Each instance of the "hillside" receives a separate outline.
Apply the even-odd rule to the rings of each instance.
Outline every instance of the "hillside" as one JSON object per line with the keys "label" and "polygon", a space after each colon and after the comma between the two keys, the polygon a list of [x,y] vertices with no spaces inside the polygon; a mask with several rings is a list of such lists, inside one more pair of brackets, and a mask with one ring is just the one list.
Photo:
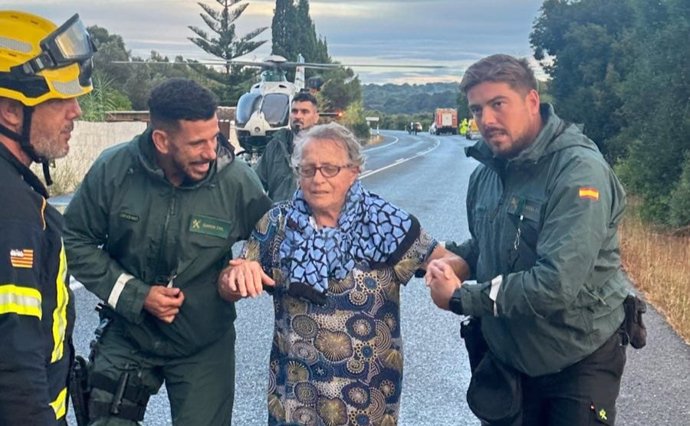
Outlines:
{"label": "hillside", "polygon": [[405,84],[401,85],[389,84],[380,85],[376,84],[367,84],[362,86],[364,109],[373,110],[388,114],[407,114],[432,113],[437,107],[446,107],[457,108],[459,90],[457,83],[428,83],[417,85]]}

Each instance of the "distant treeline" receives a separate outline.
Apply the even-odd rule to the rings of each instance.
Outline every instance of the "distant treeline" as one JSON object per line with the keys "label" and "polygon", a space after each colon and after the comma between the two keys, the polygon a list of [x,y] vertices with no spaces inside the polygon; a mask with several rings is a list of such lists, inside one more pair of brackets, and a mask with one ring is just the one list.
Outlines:
{"label": "distant treeline", "polygon": [[584,124],[584,132],[597,143],[609,162],[614,165],[628,192],[642,198],[642,216],[657,223],[677,228],[690,226],[690,55],[688,45],[690,38],[690,0],[583,0],[579,1],[545,0],[530,36],[535,58],[541,61],[551,79],[548,90],[559,115],[572,122]]}
{"label": "distant treeline", "polygon": [[377,111],[388,114],[407,114],[414,115],[427,113],[431,117],[436,108],[443,107],[456,108],[458,103],[458,95],[459,91],[457,83],[429,83],[417,85],[403,84],[404,85],[386,84],[382,85],[370,84],[362,85],[363,101],[365,110]]}

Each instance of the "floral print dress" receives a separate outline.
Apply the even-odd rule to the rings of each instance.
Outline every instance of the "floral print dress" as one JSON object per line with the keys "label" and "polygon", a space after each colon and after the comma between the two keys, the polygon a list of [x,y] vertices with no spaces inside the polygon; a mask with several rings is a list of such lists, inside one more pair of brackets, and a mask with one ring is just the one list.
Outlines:
{"label": "floral print dress", "polygon": [[285,204],[276,206],[262,218],[244,250],[244,258],[260,261],[265,271],[277,281],[274,291],[275,327],[270,359],[268,398],[269,425],[397,425],[403,370],[403,356],[400,326],[400,285],[408,282],[423,263],[427,260],[437,243],[423,230],[398,263],[373,270],[360,262],[342,281],[330,280],[326,305],[321,306],[291,295],[286,292],[285,273],[280,269],[279,246],[284,237],[285,219]]}

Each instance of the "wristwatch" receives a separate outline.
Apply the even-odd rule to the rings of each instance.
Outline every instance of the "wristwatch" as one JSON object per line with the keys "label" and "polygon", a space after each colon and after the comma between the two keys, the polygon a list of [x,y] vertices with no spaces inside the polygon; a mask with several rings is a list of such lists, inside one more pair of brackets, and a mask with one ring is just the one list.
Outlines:
{"label": "wristwatch", "polygon": [[463,315],[462,309],[461,296],[461,289],[459,286],[453,293],[449,301],[449,310],[459,315]]}

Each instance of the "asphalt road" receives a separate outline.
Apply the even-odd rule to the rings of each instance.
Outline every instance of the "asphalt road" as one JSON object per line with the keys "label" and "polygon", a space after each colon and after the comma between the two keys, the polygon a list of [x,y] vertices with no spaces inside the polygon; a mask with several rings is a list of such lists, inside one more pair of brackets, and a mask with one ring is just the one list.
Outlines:
{"label": "asphalt road", "polygon": [[[362,176],[365,187],[416,215],[424,228],[441,241],[453,240],[460,241],[467,237],[465,207],[465,195],[468,178],[477,163],[464,157],[463,148],[470,143],[460,136],[433,136],[423,133],[413,137],[404,132],[386,132],[384,142],[367,149],[367,163]],[[434,306],[422,281],[414,278],[402,292],[402,327],[405,356],[400,425],[479,425],[465,403],[465,391],[469,382],[469,369],[464,348],[459,336],[459,318]],[[628,362],[618,403],[618,425],[644,426],[655,425],[690,425],[690,348],[670,328],[657,312],[651,309],[646,318],[649,334],[647,347],[641,350],[628,349]],[[241,301],[238,305],[237,370],[235,403],[233,425],[265,425],[267,416],[265,393],[273,314],[270,297],[264,296],[257,299]],[[74,290],[79,314],[74,337],[78,352],[85,355],[98,318],[93,310],[97,300],[81,287]],[[165,390],[150,400],[144,425],[162,425],[171,424]]]}

